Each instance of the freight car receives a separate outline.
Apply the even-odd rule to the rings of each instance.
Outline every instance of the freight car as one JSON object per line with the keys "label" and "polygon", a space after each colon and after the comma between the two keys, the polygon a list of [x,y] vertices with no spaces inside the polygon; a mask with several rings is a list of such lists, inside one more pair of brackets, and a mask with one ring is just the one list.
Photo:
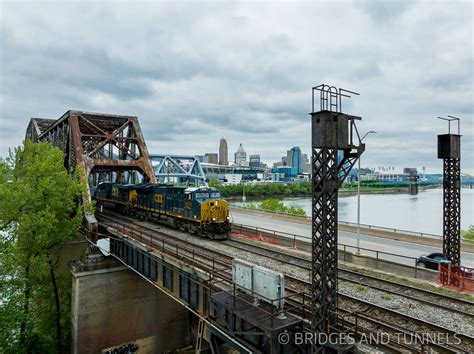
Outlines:
{"label": "freight car", "polygon": [[167,224],[171,226],[214,239],[225,239],[231,228],[228,203],[222,199],[218,191],[208,187],[185,187],[162,184],[125,184],[101,183],[93,195],[99,206],[113,205],[119,212],[131,215],[145,220],[151,218]]}

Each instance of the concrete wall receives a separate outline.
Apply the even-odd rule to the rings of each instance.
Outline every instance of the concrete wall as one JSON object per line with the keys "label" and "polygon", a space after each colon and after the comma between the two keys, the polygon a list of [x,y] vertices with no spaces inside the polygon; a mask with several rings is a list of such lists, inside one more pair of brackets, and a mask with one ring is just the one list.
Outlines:
{"label": "concrete wall", "polygon": [[71,265],[72,276],[72,353],[99,353],[104,349],[124,343],[148,343],[140,349],[139,353],[161,353],[168,350],[185,347],[189,341],[188,334],[188,313],[186,309],[132,271],[116,262],[112,264],[108,261],[101,264],[83,266]]}
{"label": "concrete wall", "polygon": [[84,252],[88,248],[89,242],[82,237],[75,240],[64,243],[57,246],[57,254],[59,255],[58,262],[56,267],[58,271],[63,272],[68,272],[70,271],[69,267],[69,263],[71,260],[80,259]]}

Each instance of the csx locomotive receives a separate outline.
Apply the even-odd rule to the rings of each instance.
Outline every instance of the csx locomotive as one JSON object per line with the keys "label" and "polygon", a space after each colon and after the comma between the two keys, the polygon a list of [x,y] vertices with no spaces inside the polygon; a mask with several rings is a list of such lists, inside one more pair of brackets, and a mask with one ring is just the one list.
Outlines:
{"label": "csx locomotive", "polygon": [[110,204],[114,205],[118,211],[144,219],[153,218],[178,228],[214,239],[225,239],[231,227],[229,215],[228,203],[222,199],[218,191],[208,187],[185,187],[161,184],[125,184],[101,183],[95,192],[94,197],[100,206]]}

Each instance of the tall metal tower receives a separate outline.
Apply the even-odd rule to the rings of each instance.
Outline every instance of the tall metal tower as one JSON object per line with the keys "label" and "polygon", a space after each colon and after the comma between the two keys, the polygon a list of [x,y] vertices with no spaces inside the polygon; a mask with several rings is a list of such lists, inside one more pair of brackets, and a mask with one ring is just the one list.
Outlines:
{"label": "tall metal tower", "polygon": [[[460,127],[460,119],[449,115],[448,118],[438,117],[440,119],[448,121],[448,134],[438,135],[438,158],[443,160],[443,252],[446,258],[454,265],[460,265],[460,183],[460,146],[461,142]],[[457,121],[457,134],[451,134],[451,122]]]}
{"label": "tall metal tower", "polygon": [[[357,93],[323,84],[312,88],[312,149],[312,295],[311,327],[312,333],[316,336],[320,333],[330,334],[330,326],[335,323],[337,304],[337,268],[338,264],[337,249],[337,226],[338,189],[366,147],[361,140],[354,121],[362,118],[342,113],[342,97],[351,97],[350,94],[358,95]],[[313,342],[312,349],[313,353],[325,351],[325,347]],[[317,96],[319,90],[320,110],[315,112],[315,93]]]}

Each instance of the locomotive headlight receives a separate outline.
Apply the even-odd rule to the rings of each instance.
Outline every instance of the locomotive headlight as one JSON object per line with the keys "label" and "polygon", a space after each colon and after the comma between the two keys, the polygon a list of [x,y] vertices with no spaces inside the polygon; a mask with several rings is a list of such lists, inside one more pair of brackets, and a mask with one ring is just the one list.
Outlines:
{"label": "locomotive headlight", "polygon": [[215,205],[218,206],[218,201],[216,201]]}
{"label": "locomotive headlight", "polygon": [[216,218],[212,218],[213,221],[216,221]]}

